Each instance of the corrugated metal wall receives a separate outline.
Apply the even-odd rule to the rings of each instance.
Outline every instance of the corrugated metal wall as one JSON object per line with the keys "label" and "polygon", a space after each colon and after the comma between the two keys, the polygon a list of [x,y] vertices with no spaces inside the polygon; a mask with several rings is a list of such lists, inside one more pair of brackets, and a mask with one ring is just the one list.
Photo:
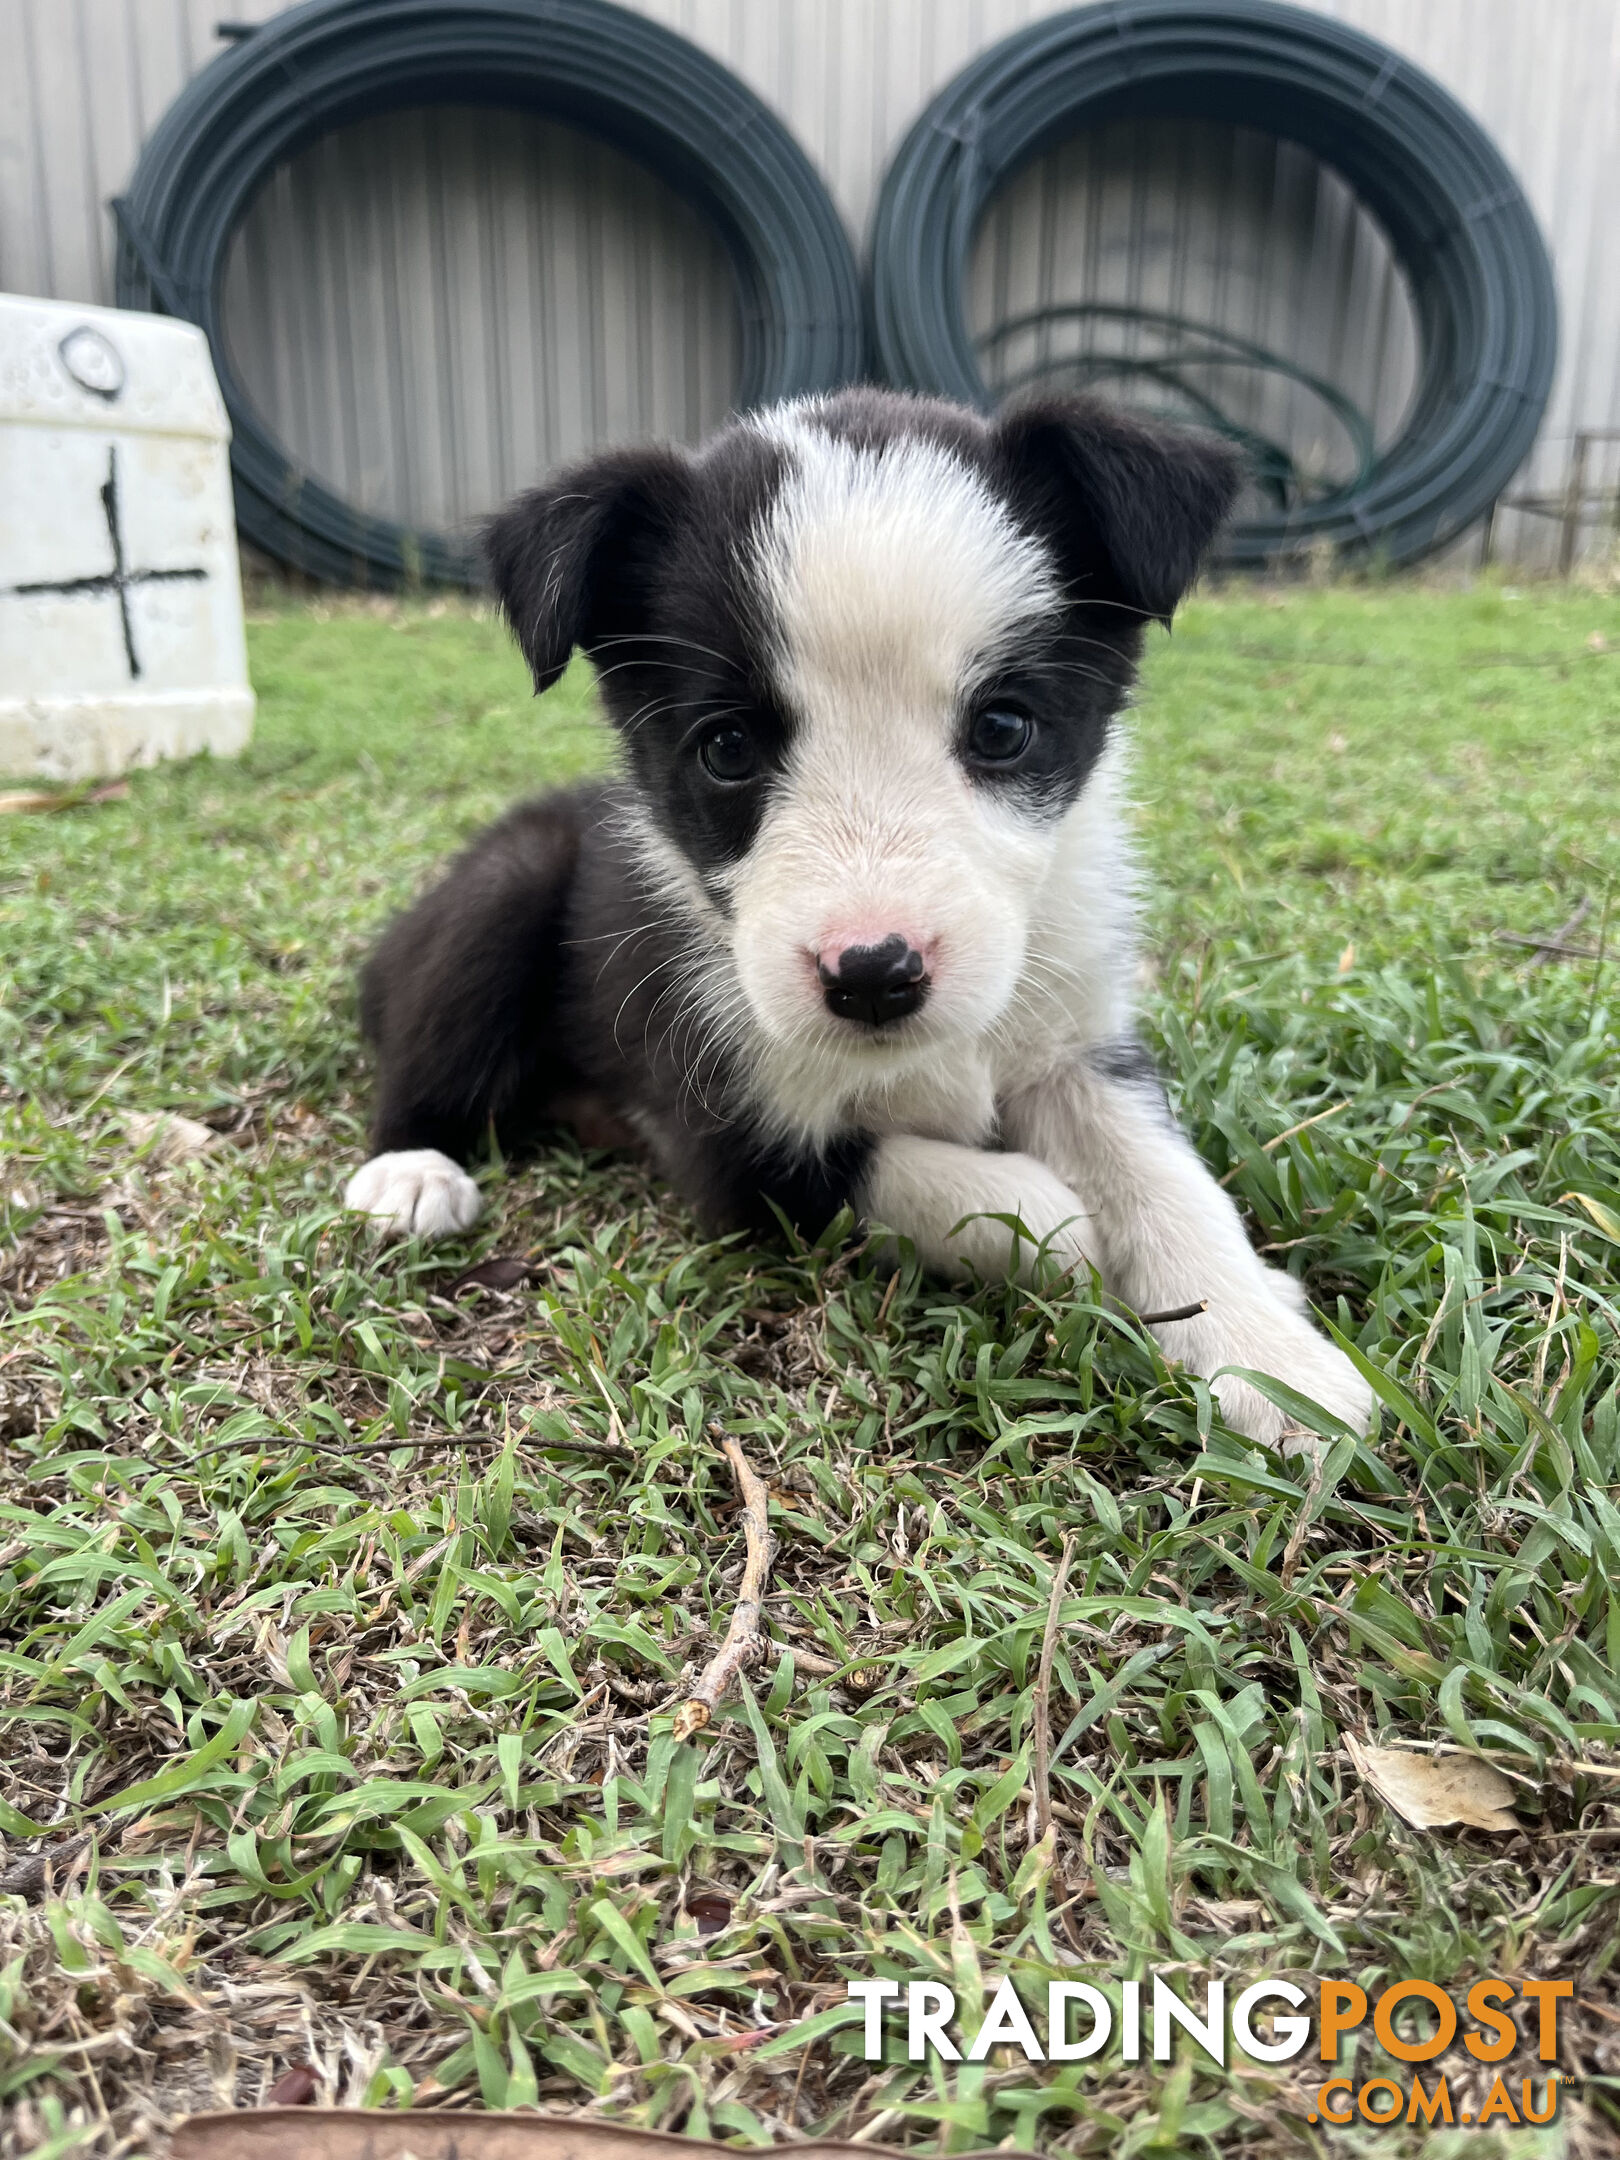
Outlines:
{"label": "corrugated metal wall", "polygon": [[[735,368],[736,324],[724,259],[682,204],[624,160],[555,126],[448,111],[376,121],[315,146],[275,181],[242,234],[228,286],[232,343],[265,410],[299,458],[366,506],[436,523],[465,516],[589,442],[647,433],[697,434],[722,411]],[[1308,157],[1229,132],[1177,130],[1174,144],[1145,127],[1114,131],[1056,153],[1026,173],[986,220],[974,270],[977,329],[1059,299],[1145,304],[1220,322],[1335,377],[1389,435],[1412,378],[1411,314],[1376,231]],[[1557,491],[1575,431],[1620,425],[1620,0],[1314,0],[1315,5],[1384,39],[1446,82],[1490,129],[1526,186],[1554,250],[1563,307],[1563,351],[1547,422],[1520,485]],[[89,299],[111,298],[112,229],[104,204],[126,179],[141,140],[185,79],[219,50],[213,28],[226,0],[0,0],[0,288]],[[857,237],[891,151],[926,97],[987,42],[1052,9],[1038,0],[631,0],[720,55],[784,115],[823,173]],[[1329,471],[1345,453],[1320,405],[1276,379],[1253,386],[1247,417]],[[1547,522],[1508,512],[1498,518],[1497,551],[1531,561],[1550,559],[1557,535]],[[1059,329],[1003,341],[991,357],[1004,376],[1066,350]],[[233,0],[232,19],[266,20],[280,0]],[[1620,444],[1604,452],[1593,477],[1620,476]],[[1144,229],[1174,235],[1170,249],[1140,250]]]}
{"label": "corrugated metal wall", "polygon": [[[1026,382],[1070,380],[1196,419],[1210,415],[1166,394],[1156,362],[1174,355],[1176,375],[1218,412],[1290,452],[1299,472],[1325,487],[1354,477],[1355,448],[1341,415],[1305,384],[1307,374],[1329,381],[1369,420],[1378,445],[1394,439],[1414,387],[1417,346],[1414,314],[1384,237],[1337,176],[1299,148],[1251,130],[1197,122],[1121,122],[1075,140],[1030,166],[995,200],[977,238],[970,291],[971,318],[988,382],[1010,394]],[[1215,347],[1206,330],[1229,333],[1234,360],[1185,365],[1185,354]],[[1294,372],[1250,364],[1257,349],[1285,358]]]}
{"label": "corrugated metal wall", "polygon": [[676,194],[612,149],[568,129],[515,114],[444,107],[386,115],[327,136],[278,173],[256,203],[235,244],[226,280],[226,334],[243,384],[302,462],[363,508],[440,529],[477,516],[566,458],[598,443],[653,437],[699,438],[725,415],[737,377],[739,330],[731,269],[720,242]]}

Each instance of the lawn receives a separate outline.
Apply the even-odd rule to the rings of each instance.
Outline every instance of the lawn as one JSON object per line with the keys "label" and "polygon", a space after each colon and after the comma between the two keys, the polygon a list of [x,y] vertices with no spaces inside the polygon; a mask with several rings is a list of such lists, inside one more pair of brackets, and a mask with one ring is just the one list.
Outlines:
{"label": "lawn", "polygon": [[[1154,647],[1133,729],[1150,932],[1149,1020],[1183,1116],[1255,1231],[1378,1375],[1383,1437],[1285,1463],[1234,1437],[1132,1324],[1092,1302],[886,1276],[838,1234],[809,1251],[708,1243],[638,1162],[564,1148],[488,1182],[490,1213],[462,1246],[376,1248],[336,1204],[367,1116],[351,982],[366,940],[452,846],[512,798],[609,755],[580,670],[537,706],[499,628],[462,604],[275,604],[250,625],[260,728],[245,758],[132,776],[126,796],[0,824],[0,2153],[148,2153],[187,2108],[257,2103],[295,2066],[326,2100],[587,2109],[747,2144],[820,2131],[957,2153],[998,2143],[1081,2154],[1403,2153],[1420,2134],[1315,2126],[1316,2051],[1289,2063],[945,2062],[863,2061],[849,1978],[945,1979],[973,2030],[983,1981],[1191,1974],[1435,1980],[1455,1997],[1488,1974],[1570,1980],[1559,2052],[1587,2086],[1552,2129],[1512,2131],[1501,2151],[1613,2153],[1620,2128],[1620,1158],[1613,947],[1620,945],[1620,614],[1612,594],[1484,583],[1208,594]],[[766,1659],[693,1744],[671,1739],[671,1712],[726,1631],[744,1559],[726,1434],[768,1481],[776,1538]],[[1352,1743],[1487,1759],[1510,1777],[1516,1831],[1410,1830],[1357,1775]],[[1054,1575],[1067,1538],[1072,1564],[1050,1637],[1051,1831],[1037,1834],[1033,1728]],[[1460,2044],[1446,2059],[1456,2095],[1483,2088]],[[1389,2068],[1367,2027],[1355,2074]]]}

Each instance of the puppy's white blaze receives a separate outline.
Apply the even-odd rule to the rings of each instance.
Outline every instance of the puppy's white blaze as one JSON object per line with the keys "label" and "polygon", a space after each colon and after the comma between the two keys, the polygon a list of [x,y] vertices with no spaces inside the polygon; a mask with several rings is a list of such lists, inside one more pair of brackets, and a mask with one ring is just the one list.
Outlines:
{"label": "puppy's white blaze", "polygon": [[[750,548],[750,568],[771,633],[773,674],[794,723],[791,754],[751,848],[730,879],[736,970],[762,1035],[761,1090],[784,1129],[818,1140],[858,1108],[881,1132],[913,1116],[928,1130],[984,1133],[993,1114],[993,1088],[980,1039],[1015,994],[1028,916],[1051,859],[1051,825],[1001,806],[970,780],[955,751],[965,700],[1062,601],[1051,558],[980,479],[944,447],[913,436],[863,448],[827,436],[801,408],[759,423],[787,453],[787,475]],[[813,964],[821,945],[851,923],[911,938],[934,953],[929,1002],[919,1018],[882,1037],[865,1036],[825,1012]],[[940,1085],[941,1043],[949,1040],[951,1083]]]}
{"label": "puppy's white blaze", "polygon": [[770,618],[780,629],[780,659],[789,688],[808,695],[831,688],[908,707],[945,705],[1062,601],[1049,551],[1016,525],[1005,504],[947,448],[918,437],[900,437],[876,448],[859,447],[826,434],[803,412],[790,408],[763,423],[789,456],[789,469],[757,541],[756,571]]}
{"label": "puppy's white blaze", "polygon": [[478,1187],[459,1165],[436,1149],[392,1151],[373,1158],[351,1177],[344,1191],[344,1207],[372,1218],[380,1234],[440,1238],[471,1227],[483,1209]]}

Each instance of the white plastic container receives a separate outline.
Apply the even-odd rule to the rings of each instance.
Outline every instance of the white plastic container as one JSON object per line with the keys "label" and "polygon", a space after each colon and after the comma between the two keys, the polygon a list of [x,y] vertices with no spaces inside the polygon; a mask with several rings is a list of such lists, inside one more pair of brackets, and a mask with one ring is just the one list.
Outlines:
{"label": "white plastic container", "polygon": [[255,700],[248,684],[240,576],[228,460],[229,425],[203,334],[193,326],[156,316],[0,295],[0,775],[40,774],[70,782],[195,753],[236,754],[250,739]]}

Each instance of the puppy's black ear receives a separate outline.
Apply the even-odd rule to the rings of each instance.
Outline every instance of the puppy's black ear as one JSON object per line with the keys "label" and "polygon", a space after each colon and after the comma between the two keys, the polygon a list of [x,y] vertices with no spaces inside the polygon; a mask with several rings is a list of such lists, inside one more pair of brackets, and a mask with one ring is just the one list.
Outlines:
{"label": "puppy's black ear", "polygon": [[1165,427],[1082,396],[1049,398],[1013,408],[997,421],[995,433],[1015,498],[1054,544],[1076,600],[1094,598],[1167,623],[1193,579],[1202,556],[1230,508],[1241,480],[1241,460],[1232,446],[1217,436]]}
{"label": "puppy's black ear", "polygon": [[645,622],[651,578],[691,493],[691,468],[685,456],[672,448],[621,449],[595,458],[555,477],[548,485],[521,496],[484,528],[484,548],[496,596],[534,675],[537,693],[561,676],[576,645],[594,653],[617,637],[638,634]]}

